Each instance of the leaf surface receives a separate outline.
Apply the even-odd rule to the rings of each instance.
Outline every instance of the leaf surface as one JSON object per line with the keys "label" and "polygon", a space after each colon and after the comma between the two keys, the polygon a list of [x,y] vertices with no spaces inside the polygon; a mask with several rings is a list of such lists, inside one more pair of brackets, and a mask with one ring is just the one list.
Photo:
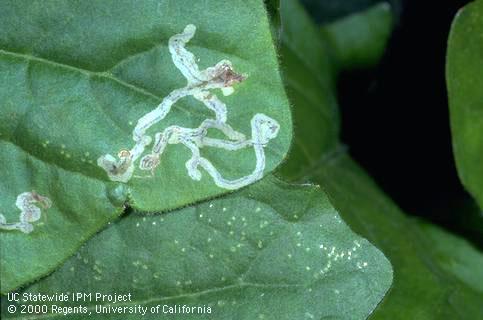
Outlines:
{"label": "leaf surface", "polygon": [[[131,148],[133,144],[132,131],[140,117],[156,107],[171,91],[186,86],[186,80],[173,63],[168,48],[168,38],[180,33],[189,23],[197,26],[197,32],[186,46],[195,56],[202,70],[224,59],[231,60],[234,70],[248,77],[235,86],[235,93],[223,98],[219,89],[212,91],[227,105],[228,115],[227,123],[247,137],[252,137],[250,122],[256,113],[267,114],[281,125],[277,136],[265,148],[266,161],[265,174],[274,169],[286,155],[291,138],[291,118],[288,104],[279,75],[277,60],[263,3],[255,0],[222,2],[214,0],[204,1],[98,1],[1,1],[0,7],[0,159],[4,166],[0,172],[0,207],[8,223],[18,221],[20,212],[15,206],[16,197],[21,193],[35,191],[51,200],[53,206],[45,211],[31,234],[10,231],[1,233],[1,291],[5,292],[48,273],[75,251],[89,236],[99,230],[122,211],[124,203],[142,211],[160,211],[172,209],[226,193],[225,189],[216,186],[207,172],[202,170],[202,181],[195,181],[188,175],[185,165],[192,153],[181,144],[169,145],[152,177],[149,172],[136,169],[133,178],[126,183],[111,181],[104,170],[97,165],[97,159],[104,154],[117,155],[119,151]],[[236,179],[250,174],[255,169],[255,155],[252,147],[233,152],[207,147],[200,151],[226,179]],[[166,118],[148,131],[151,136],[170,125],[197,127],[206,119],[214,118],[214,113],[190,95],[176,103]],[[221,139],[216,131],[208,134]]]}
{"label": "leaf surface", "polygon": [[483,1],[475,1],[459,11],[453,22],[448,42],[446,73],[450,111],[451,127],[454,151],[458,172],[461,180],[466,189],[472,194],[479,204],[480,208],[483,207],[483,168],[482,164],[483,154],[483,31]]}
{"label": "leaf surface", "polygon": [[[132,214],[118,221],[92,239],[73,257],[52,275],[27,288],[25,293],[90,292],[132,294],[133,302],[114,304],[110,306],[141,306],[146,307],[183,305],[211,307],[211,314],[177,314],[172,317],[178,319],[363,319],[369,315],[388,289],[392,279],[391,266],[382,254],[368,242],[350,231],[329,203],[326,196],[315,186],[292,186],[269,177],[254,185],[230,196],[160,215],[144,216]],[[82,302],[95,319],[119,319],[119,315],[96,314],[96,305],[107,306],[107,302]],[[6,314],[7,299],[2,299],[3,316],[8,319],[64,318],[61,314],[23,317]],[[140,315],[124,314],[122,319],[138,319]],[[146,319],[159,319],[163,314],[148,314]],[[71,306],[79,303],[67,302],[59,305]]]}

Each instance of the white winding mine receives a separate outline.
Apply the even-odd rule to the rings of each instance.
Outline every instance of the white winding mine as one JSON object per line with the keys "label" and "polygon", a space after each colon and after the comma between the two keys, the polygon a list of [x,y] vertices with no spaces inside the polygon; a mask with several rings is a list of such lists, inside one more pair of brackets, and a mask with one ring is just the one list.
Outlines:
{"label": "white winding mine", "polygon": [[253,146],[256,157],[256,166],[254,170],[250,175],[234,180],[230,180],[224,179],[218,171],[208,159],[199,156],[199,152],[193,152],[193,156],[186,164],[190,177],[198,182],[201,178],[201,172],[197,169],[198,165],[205,169],[213,179],[216,185],[222,188],[233,190],[246,186],[262,178],[265,165],[265,156],[263,148],[267,145],[269,141],[277,136],[280,126],[276,121],[263,114],[257,114],[251,119],[252,135],[252,139],[238,142],[228,141],[209,138],[205,138],[202,145],[222,148],[228,150],[235,150],[243,148],[247,146]]}
{"label": "white winding mine", "polygon": [[[248,140],[241,136],[229,126],[225,124],[222,126],[214,120],[205,120],[200,127],[194,129],[175,126],[171,126],[167,128],[161,133],[156,134],[155,143],[151,154],[144,156],[141,160],[140,169],[145,170],[153,170],[159,163],[159,158],[168,144],[183,144],[191,150],[192,154],[192,158],[185,163],[189,176],[194,180],[199,181],[202,176],[197,166],[203,167],[213,179],[216,185],[222,188],[234,190],[247,185],[262,178],[265,165],[265,156],[263,148],[267,145],[269,141],[277,136],[280,126],[276,121],[263,114],[257,114],[251,119],[252,134],[252,138]],[[233,151],[248,147],[253,146],[256,157],[256,166],[254,170],[251,174],[239,179],[233,180],[225,180],[210,161],[200,155],[200,148],[205,146],[213,147]],[[206,137],[206,131],[210,128],[216,128],[222,131],[230,140],[225,140]]]}
{"label": "white winding mine", "polygon": [[[199,70],[195,56],[184,47],[194,35],[197,28],[193,25],[188,25],[181,34],[174,35],[169,41],[169,49],[173,62],[187,80],[186,87],[174,90],[168,94],[156,108],[140,118],[133,132],[134,147],[130,150],[124,150],[118,153],[118,159],[109,154],[101,156],[98,160],[98,164],[106,171],[112,181],[128,182],[133,175],[135,162],[143,153],[146,147],[152,142],[152,138],[146,134],[147,130],[155,124],[164,119],[176,102],[185,96],[192,96],[201,102],[209,109],[214,112],[215,119],[207,119],[197,128],[184,128],[177,126],[171,126],[156,134],[151,153],[141,158],[139,166],[141,170],[153,170],[160,164],[160,156],[165,150],[168,144],[183,144],[191,150],[193,156],[186,164],[189,176],[196,181],[201,180],[201,173],[198,169],[199,166],[205,169],[219,187],[230,189],[236,189],[249,184],[261,178],[265,167],[265,161],[264,148],[270,139],[275,138],[279,130],[279,124],[274,120],[263,114],[256,114],[251,120],[252,138],[247,140],[243,134],[234,130],[231,126],[226,123],[228,116],[226,105],[208,90],[220,88],[225,95],[232,94],[234,84],[243,81],[245,77],[234,72],[230,61],[222,60],[215,65],[204,70]],[[200,148],[207,146],[233,151],[253,146],[257,159],[255,169],[250,175],[232,181],[224,179],[210,161],[200,156]],[[209,128],[220,130],[229,140],[217,139],[206,137]]]}
{"label": "white winding mine", "polygon": [[5,230],[18,230],[25,233],[29,233],[33,231],[33,226],[31,223],[39,220],[41,216],[41,209],[36,205],[40,205],[42,208],[46,209],[50,208],[51,204],[51,200],[49,198],[42,196],[38,194],[34,191],[30,192],[25,192],[19,195],[16,201],[16,205],[21,211],[20,215],[19,222],[13,223],[7,223],[4,215],[0,214],[0,229]]}

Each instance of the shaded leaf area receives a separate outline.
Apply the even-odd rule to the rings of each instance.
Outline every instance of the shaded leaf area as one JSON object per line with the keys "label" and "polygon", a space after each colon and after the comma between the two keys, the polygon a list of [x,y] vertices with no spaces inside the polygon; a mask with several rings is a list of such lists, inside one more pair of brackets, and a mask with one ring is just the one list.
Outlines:
{"label": "shaded leaf area", "polygon": [[[391,290],[371,316],[370,319],[431,319],[454,318],[474,319],[483,317],[483,309],[480,302],[483,297],[481,272],[478,268],[481,264],[482,255],[467,242],[435,227],[410,220],[400,210],[378,187],[359,165],[352,160],[344,147],[333,134],[339,130],[337,116],[329,119],[322,115],[333,114],[337,104],[334,100],[335,91],[325,96],[325,92],[333,90],[334,84],[318,88],[320,83],[307,86],[301,80],[313,77],[322,77],[334,81],[338,69],[315,69],[312,74],[297,78],[297,70],[305,65],[333,59],[327,52],[331,52],[329,44],[323,42],[325,38],[309,37],[310,33],[306,33],[307,37],[298,41],[309,43],[320,41],[319,47],[326,50],[308,54],[304,51],[299,52],[300,61],[282,56],[284,79],[297,79],[298,83],[287,82],[287,90],[294,107],[295,132],[300,148],[294,147],[287,162],[280,170],[280,174],[293,180],[318,182],[327,194],[331,202],[355,232],[362,235],[383,251],[394,266],[394,281]],[[281,11],[283,22],[291,21],[283,25],[283,32],[287,32],[289,36],[282,35],[282,46],[291,47],[293,27],[292,23],[303,20],[308,24],[308,18],[294,2],[286,2]],[[292,89],[297,86],[303,87],[303,95]],[[304,99],[304,96],[320,95],[319,99]],[[309,158],[303,150],[310,150],[310,161],[300,161]],[[311,123],[302,120],[312,118]],[[371,36],[366,34],[360,38]],[[297,168],[301,164],[305,168]]]}
{"label": "shaded leaf area", "polygon": [[324,26],[321,30],[326,39],[329,43],[338,65],[340,69],[353,69],[370,67],[377,64],[384,53],[386,45],[391,33],[393,24],[393,18],[389,4],[385,2],[381,3],[362,12],[354,13],[332,23]]}
{"label": "shaded leaf area", "polygon": [[[331,62],[332,54],[328,45],[320,40],[319,30],[314,26],[295,1],[281,1],[281,13],[282,28],[280,52],[284,83],[291,102],[295,104],[293,109],[295,133],[289,160],[280,168],[284,175],[292,179],[296,179],[303,175],[306,169],[316,165],[320,160],[321,150],[333,150],[338,146],[339,126],[339,115],[336,101],[334,76],[336,68]],[[316,131],[312,128],[321,128]],[[310,140],[305,138],[310,136]]]}
{"label": "shaded leaf area", "polygon": [[280,48],[284,82],[291,101],[295,103],[294,113],[295,132],[290,160],[281,169],[284,175],[293,180],[300,179],[310,168],[317,167],[322,159],[321,155],[324,154],[324,158],[329,158],[344,150],[339,141],[340,126],[339,113],[336,97],[336,77],[341,69],[372,66],[382,55],[392,27],[392,18],[390,9],[384,2],[361,13],[356,13],[326,26],[320,30],[309,19],[294,1],[284,1],[282,8],[288,15],[282,18],[283,23],[282,44]]}
{"label": "shaded leaf area", "polygon": [[[361,319],[369,315],[389,288],[392,278],[392,268],[382,253],[365,240],[350,231],[318,187],[289,185],[270,177],[236,194],[165,214],[146,216],[132,214],[120,220],[96,236],[72,258],[53,274],[22,291],[36,293],[69,292],[132,293],[133,302],[110,305],[127,307],[138,305],[149,307],[160,305],[175,305],[202,306],[211,308],[211,314],[178,314],[171,317],[179,319]],[[26,317],[6,314],[7,300],[2,298],[2,316],[8,319],[62,318],[61,313]],[[119,319],[119,315],[96,314],[96,305],[106,306],[107,303],[93,302],[84,303],[95,319]],[[122,319],[139,319],[139,315],[124,314]],[[159,319],[160,314],[149,314],[144,318]],[[76,303],[56,303],[67,307]]]}
{"label": "shaded leaf area", "polygon": [[273,41],[278,50],[279,49],[281,30],[280,26],[281,26],[279,11],[280,9],[280,0],[266,0],[262,1],[264,2],[270,22],[271,31],[272,35]]}
{"label": "shaded leaf area", "polygon": [[[125,201],[137,209],[145,211],[159,211],[172,209],[224,193],[225,189],[218,188],[206,171],[199,183],[189,177],[184,164],[192,155],[183,145],[169,145],[153,178],[148,172],[137,169],[128,184],[111,183],[103,169],[97,165],[97,159],[104,154],[114,155],[133,146],[132,131],[140,117],[157,106],[163,98],[173,90],[186,85],[186,80],[173,64],[167,45],[169,37],[182,32],[186,24],[196,24],[198,31],[186,47],[197,56],[200,69],[211,66],[223,59],[230,59],[236,71],[247,75],[247,80],[236,86],[236,92],[228,97],[221,97],[221,92],[215,92],[228,107],[228,124],[248,137],[252,135],[250,121],[256,113],[263,113],[275,119],[281,126],[279,134],[265,149],[267,161],[265,172],[271,171],[285,157],[291,138],[291,119],[287,100],[280,79],[276,56],[264,7],[260,1],[231,1],[225,4],[215,0],[202,2],[182,1],[94,1],[84,2],[62,1],[2,1],[0,5],[0,112],[0,156],[5,170],[0,170],[0,206],[8,222],[18,220],[19,211],[15,206],[16,195],[33,190],[52,199],[53,205],[43,223],[28,235],[12,232],[1,232],[2,252],[1,259],[2,293],[46,274],[71,254],[92,234],[118,215]],[[240,178],[251,173],[256,168],[253,147],[230,153],[222,149],[203,149],[202,154],[228,179]],[[149,136],[175,124],[192,128],[199,126],[203,120],[215,117],[202,103],[188,96],[177,103],[164,121],[149,131]]]}
{"label": "shaded leaf area", "polygon": [[404,215],[400,210],[377,186],[372,180],[348,155],[344,154],[322,165],[312,173],[310,180],[320,183],[334,205],[354,231],[362,235],[383,251],[394,267],[394,282],[390,291],[370,319],[406,319],[410,318],[427,319],[457,318],[474,319],[483,317],[483,308],[480,302],[483,298],[481,287],[483,280],[480,269],[482,257],[480,252],[462,239],[428,225],[421,226]]}
{"label": "shaded leaf area", "polygon": [[343,1],[333,0],[301,0],[309,13],[315,20],[318,24],[327,24],[344,18],[349,15],[369,9],[371,7],[381,3],[386,2],[391,5],[393,13],[396,17],[401,14],[402,4],[400,0],[391,0],[387,1],[377,0],[347,0]]}
{"label": "shaded leaf area", "polygon": [[453,147],[459,176],[464,186],[473,196],[477,201],[480,207],[483,208],[483,168],[482,164],[483,154],[483,30],[483,1],[475,1],[461,9],[453,22],[448,43],[446,74],[450,111],[451,127],[453,142]]}

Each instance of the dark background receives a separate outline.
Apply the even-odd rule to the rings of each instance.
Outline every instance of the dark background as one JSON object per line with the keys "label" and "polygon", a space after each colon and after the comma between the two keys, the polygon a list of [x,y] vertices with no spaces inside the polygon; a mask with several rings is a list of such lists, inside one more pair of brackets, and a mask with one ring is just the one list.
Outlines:
{"label": "dark background", "polygon": [[[361,164],[386,192],[407,213],[422,217],[469,238],[482,248],[481,221],[478,208],[462,186],[458,178],[452,151],[447,96],[445,81],[445,66],[446,44],[452,20],[459,9],[469,2],[461,0],[439,2],[433,1],[409,0],[405,1],[390,0],[395,12],[396,26],[385,55],[380,65],[371,70],[346,73],[340,79],[338,93],[342,117],[342,139],[349,147],[351,155]],[[381,1],[361,0],[305,0],[304,3],[315,20],[322,25],[348,13],[362,10]]]}

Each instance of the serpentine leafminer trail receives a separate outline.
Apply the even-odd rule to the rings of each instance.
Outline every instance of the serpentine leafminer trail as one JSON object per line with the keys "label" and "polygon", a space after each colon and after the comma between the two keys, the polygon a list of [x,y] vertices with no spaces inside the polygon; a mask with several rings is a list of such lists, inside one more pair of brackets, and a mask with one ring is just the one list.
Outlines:
{"label": "serpentine leafminer trail", "polygon": [[31,223],[39,220],[41,216],[41,210],[36,204],[40,205],[43,209],[47,209],[51,207],[51,201],[49,198],[40,195],[34,191],[30,192],[25,192],[18,195],[16,202],[16,206],[21,210],[19,222],[13,223],[7,223],[5,216],[2,214],[0,214],[0,229],[5,230],[18,230],[25,233],[29,233],[33,231],[33,226]]}
{"label": "serpentine leafminer trail", "polygon": [[[265,165],[265,156],[264,149],[270,140],[277,137],[280,127],[278,122],[264,114],[258,113],[254,115],[251,121],[251,130],[252,138],[248,139],[225,122],[229,119],[226,105],[214,94],[209,90],[216,89],[221,89],[224,95],[232,94],[234,90],[232,86],[245,80],[246,76],[237,73],[233,70],[231,61],[223,60],[215,65],[204,70],[200,70],[196,62],[195,56],[184,47],[194,36],[196,29],[195,25],[188,25],[181,34],[174,35],[169,40],[169,49],[174,64],[187,80],[187,85],[168,94],[157,107],[140,118],[133,132],[134,146],[129,150],[123,150],[118,153],[118,159],[109,154],[103,155],[97,161],[98,165],[104,169],[112,181],[128,182],[133,175],[135,162],[141,157],[147,146],[151,144],[153,138],[146,134],[147,130],[165,118],[175,103],[183,97],[192,96],[203,104],[215,114],[215,119],[205,119],[198,128],[185,128],[175,125],[167,127],[161,132],[156,133],[151,153],[143,156],[140,161],[139,168],[153,172],[160,163],[160,157],[166,149],[168,144],[183,144],[192,152],[192,156],[185,164],[189,176],[194,180],[198,181],[203,177],[198,167],[202,168],[210,175],[217,186],[227,189],[238,189],[262,178]],[[256,165],[252,173],[239,179],[231,180],[225,179],[209,160],[201,156],[200,151],[204,147],[211,147],[233,151],[253,146],[256,157]],[[207,137],[209,128],[218,129],[227,139],[219,139]]]}

